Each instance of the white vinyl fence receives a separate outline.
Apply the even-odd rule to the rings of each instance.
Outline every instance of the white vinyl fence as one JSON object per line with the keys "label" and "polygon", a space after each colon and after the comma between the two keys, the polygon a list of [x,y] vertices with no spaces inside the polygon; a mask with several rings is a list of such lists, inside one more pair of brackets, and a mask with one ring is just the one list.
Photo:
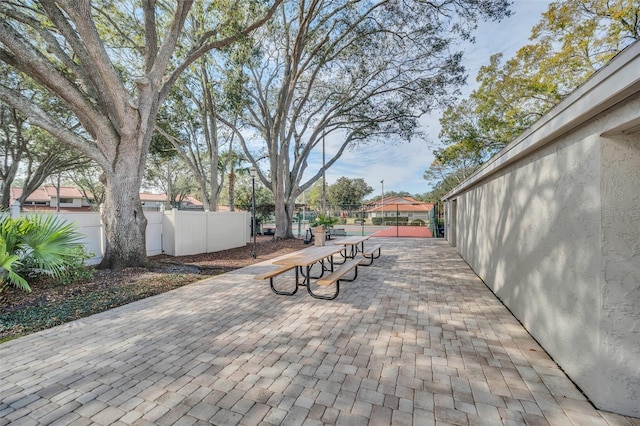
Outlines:
{"label": "white vinyl fence", "polygon": [[[213,212],[168,210],[164,212],[160,211],[144,211],[148,222],[146,232],[146,247],[148,256],[163,254],[178,256],[214,252],[243,246],[250,241],[250,213],[244,212]],[[88,260],[87,264],[97,264],[102,260],[105,244],[105,238],[99,212],[63,212],[57,213],[41,212],[37,213],[29,212],[21,212],[19,216],[52,214],[58,215],[68,222],[77,224],[77,231],[84,236],[83,242],[88,252],[93,253],[94,257]],[[16,213],[12,212],[12,216],[16,217]]]}

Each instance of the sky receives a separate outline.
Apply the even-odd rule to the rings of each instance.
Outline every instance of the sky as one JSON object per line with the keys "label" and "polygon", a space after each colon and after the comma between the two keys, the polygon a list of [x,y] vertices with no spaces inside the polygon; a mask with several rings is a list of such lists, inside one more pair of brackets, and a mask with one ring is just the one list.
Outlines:
{"label": "sky", "polygon": [[[417,139],[400,144],[381,146],[370,144],[364,147],[346,151],[342,156],[326,173],[326,179],[328,186],[341,177],[362,178],[375,190],[370,196],[381,195],[384,185],[384,191],[405,191],[411,194],[422,194],[429,191],[431,187],[422,176],[433,160],[432,151],[438,147],[439,119],[442,111],[437,111],[420,119],[422,130],[427,139]],[[472,45],[463,44],[461,49],[465,52],[463,61],[467,72],[467,85],[460,90],[466,97],[477,85],[475,78],[481,66],[488,64],[490,56],[496,53],[503,53],[505,59],[513,57],[518,49],[527,44],[532,27],[540,21],[541,15],[548,8],[549,0],[515,0],[511,6],[512,16],[499,22],[480,23],[475,33],[476,42]],[[327,137],[326,147],[327,159],[331,152],[332,141]],[[310,160],[309,169],[318,170]],[[321,156],[315,160],[321,162]]]}

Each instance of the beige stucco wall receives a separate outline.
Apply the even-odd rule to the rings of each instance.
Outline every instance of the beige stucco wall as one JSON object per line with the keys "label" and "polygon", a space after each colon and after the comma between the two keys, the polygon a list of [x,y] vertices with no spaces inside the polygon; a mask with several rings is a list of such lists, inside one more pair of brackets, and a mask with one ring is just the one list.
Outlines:
{"label": "beige stucco wall", "polygon": [[[599,391],[604,395],[618,396],[622,394],[620,405],[621,409],[635,405],[629,413],[640,418],[640,134],[636,132],[635,136],[603,138],[601,146],[602,154],[601,172],[602,214],[602,257],[603,287],[601,291],[601,328],[600,333],[602,389]],[[640,109],[640,102],[636,107]]]}
{"label": "beige stucco wall", "polygon": [[636,95],[601,114],[458,192],[451,194],[448,200],[447,235],[461,255],[598,408],[640,418],[640,133],[603,137],[603,133],[629,122],[637,122],[640,109],[640,96]]}

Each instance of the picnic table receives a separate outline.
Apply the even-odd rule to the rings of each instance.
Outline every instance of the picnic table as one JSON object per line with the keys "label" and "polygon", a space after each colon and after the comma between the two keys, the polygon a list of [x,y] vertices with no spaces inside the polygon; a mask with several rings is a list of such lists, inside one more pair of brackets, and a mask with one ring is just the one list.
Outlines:
{"label": "picnic table", "polygon": [[[292,266],[296,267],[296,287],[301,286],[306,286],[311,278],[315,279],[320,278],[324,275],[324,272],[329,271],[333,272],[333,267],[334,263],[333,256],[341,252],[343,248],[328,246],[315,246],[302,250],[291,255],[274,261],[273,264],[285,266]],[[320,276],[311,276],[311,267],[317,263],[321,264]],[[302,282],[298,279],[301,274],[304,278]]]}
{"label": "picnic table", "polygon": [[[316,246],[297,252],[272,262],[280,268],[254,277],[257,279],[264,279],[269,278],[272,291],[279,295],[286,295],[290,296],[295,294],[300,286],[306,286],[309,294],[315,298],[329,300],[335,299],[339,293],[339,286],[340,280],[347,281],[354,281],[357,277],[357,267],[361,261],[351,259],[348,263],[345,258],[338,270],[334,270],[334,261],[333,256],[345,250],[343,247],[333,246]],[[282,291],[275,288],[273,278],[291,269],[295,269],[295,288],[291,291]],[[317,286],[327,286],[335,284],[335,293],[327,295],[315,293],[312,289],[311,279],[316,279]],[[320,264],[321,268],[318,276],[312,276],[311,273],[312,268],[316,263]],[[350,279],[344,278],[345,274],[355,269],[354,277]],[[323,278],[325,272],[330,272],[329,275]],[[301,274],[303,278],[301,282],[300,278]]]}
{"label": "picnic table", "polygon": [[343,245],[345,252],[345,257],[354,259],[358,252],[364,252],[364,242],[370,238],[369,234],[367,236],[354,236],[338,239],[333,242],[334,245]]}

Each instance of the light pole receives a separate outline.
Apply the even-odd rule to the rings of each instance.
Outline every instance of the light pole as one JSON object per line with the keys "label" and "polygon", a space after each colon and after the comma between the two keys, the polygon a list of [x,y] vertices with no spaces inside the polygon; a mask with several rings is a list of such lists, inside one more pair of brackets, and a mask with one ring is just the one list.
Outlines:
{"label": "light pole", "polygon": [[322,187],[322,214],[326,216],[326,181],[325,158],[325,134],[323,130],[322,141],[322,165],[323,175],[322,180],[323,178]]}
{"label": "light pole", "polygon": [[256,222],[256,211],[255,188],[255,178],[257,175],[257,171],[255,167],[250,168],[250,174],[252,181],[252,223],[253,241],[252,258],[256,260],[256,237],[257,233]]}
{"label": "light pole", "polygon": [[382,185],[382,196],[381,200],[382,206],[381,212],[382,218],[381,224],[384,225],[384,180],[379,181]]}

